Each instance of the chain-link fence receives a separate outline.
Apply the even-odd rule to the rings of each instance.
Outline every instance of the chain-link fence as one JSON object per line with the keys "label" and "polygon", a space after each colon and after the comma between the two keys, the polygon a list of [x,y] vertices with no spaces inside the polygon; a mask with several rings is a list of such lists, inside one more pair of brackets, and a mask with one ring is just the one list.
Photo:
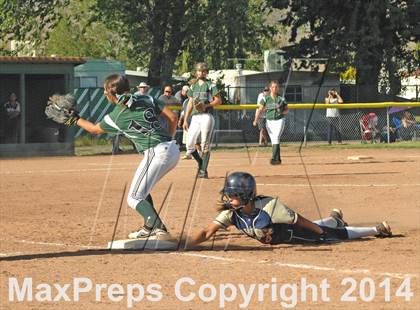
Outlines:
{"label": "chain-link fence", "polygon": [[[320,85],[297,85],[289,84],[284,94],[285,97],[288,103],[312,103],[315,101],[318,103],[323,103],[327,94],[329,89],[334,88],[338,90],[345,102],[359,102],[359,92],[357,86],[353,84],[341,84],[330,81]],[[267,82],[259,81],[252,86],[230,86],[228,85],[224,88],[226,104],[256,104],[258,95],[267,86]],[[401,94],[400,100],[405,101],[418,101],[420,94],[420,85],[405,85]],[[284,90],[283,85],[281,84],[280,93],[282,96]],[[385,100],[383,98],[378,100]]]}
{"label": "chain-link fence", "polygon": [[[420,139],[419,126],[419,107],[407,110],[407,106],[395,109],[387,107],[377,108],[364,108],[362,103],[356,109],[340,109],[338,118],[332,119],[326,117],[326,109],[316,109],[312,110],[312,106],[306,109],[299,109],[299,105],[291,104],[286,120],[285,129],[280,140],[287,142],[315,142],[328,141],[329,131],[332,140],[337,141],[337,131],[340,135],[342,141],[380,142],[380,141],[391,142],[402,140],[415,140]],[[230,105],[230,110],[214,110],[215,124],[215,132],[213,142],[216,146],[222,143],[252,144],[259,141],[259,130],[252,125],[255,115],[255,110],[251,105],[243,106]],[[104,115],[113,109],[113,105],[107,101],[101,88],[95,89],[80,88],[74,91],[82,117],[95,123],[102,119]],[[308,87],[303,89],[289,89],[286,95],[290,103],[298,101],[307,97],[313,99],[315,95],[316,87]],[[408,112],[413,123],[406,128],[402,121],[404,112]],[[258,88],[248,88],[243,90],[256,97],[258,93]],[[79,128],[75,134],[76,138],[87,132]],[[307,128],[309,116],[311,119]]]}
{"label": "chain-link fence", "polygon": [[[362,143],[368,143],[391,142],[407,140],[420,140],[420,123],[418,119],[419,108],[414,108],[407,110],[403,108],[395,113],[389,108],[358,108],[356,109],[340,109],[338,117],[326,117],[326,109],[290,109],[285,119],[285,128],[280,141],[287,142],[325,142],[358,141]],[[215,124],[214,144],[217,145],[224,143],[254,144],[259,142],[259,129],[253,126],[253,122],[255,115],[255,110],[241,109],[234,110],[214,110]],[[402,119],[405,111],[414,122],[410,126],[404,127]],[[308,126],[308,120],[312,110],[312,115]]]}

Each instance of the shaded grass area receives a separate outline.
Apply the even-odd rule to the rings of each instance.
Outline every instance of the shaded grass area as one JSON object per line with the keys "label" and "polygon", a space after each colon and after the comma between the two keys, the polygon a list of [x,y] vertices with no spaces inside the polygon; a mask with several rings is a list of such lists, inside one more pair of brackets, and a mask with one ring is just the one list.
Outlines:
{"label": "shaded grass area", "polygon": [[352,142],[340,144],[334,144],[330,145],[326,144],[317,144],[307,145],[311,148],[334,149],[413,149],[417,148],[420,149],[420,140],[418,141],[404,141],[387,144],[388,143],[365,143],[365,144],[358,142]]}
{"label": "shaded grass area", "polygon": [[[377,143],[373,144],[369,143],[363,144],[358,141],[351,141],[340,144],[335,144],[329,145],[325,142],[312,142],[303,147],[303,150],[308,149],[336,150],[345,149],[420,149],[420,140],[418,141],[403,141],[389,144],[383,143]],[[78,156],[101,155],[108,155],[112,154],[112,139],[99,139],[88,137],[80,137],[75,142],[75,154]],[[245,151],[253,152],[257,151],[262,152],[271,152],[271,146],[260,147],[256,144],[248,144],[246,147],[242,144],[221,144],[216,147],[212,147],[212,151],[219,152],[247,152]],[[128,140],[123,139],[119,145],[123,152],[120,154],[125,154],[136,153]],[[298,151],[301,143],[297,142],[295,143],[282,143],[281,148],[291,151]]]}
{"label": "shaded grass area", "polygon": [[[75,139],[75,155],[78,156],[104,155],[108,155],[112,154],[112,139],[98,138],[100,139],[90,136],[83,136]],[[129,140],[122,138],[118,147],[122,150],[121,154],[138,153],[133,148],[133,147]]]}

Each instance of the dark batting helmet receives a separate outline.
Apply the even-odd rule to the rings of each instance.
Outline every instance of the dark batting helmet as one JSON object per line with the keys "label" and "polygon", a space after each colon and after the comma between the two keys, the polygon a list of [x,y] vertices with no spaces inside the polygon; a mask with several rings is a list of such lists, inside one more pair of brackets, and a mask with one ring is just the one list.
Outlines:
{"label": "dark batting helmet", "polygon": [[222,190],[222,194],[226,196],[231,198],[235,198],[239,199],[242,205],[244,205],[253,200],[256,196],[256,183],[255,179],[251,174],[244,172],[235,172],[227,176],[224,188]]}

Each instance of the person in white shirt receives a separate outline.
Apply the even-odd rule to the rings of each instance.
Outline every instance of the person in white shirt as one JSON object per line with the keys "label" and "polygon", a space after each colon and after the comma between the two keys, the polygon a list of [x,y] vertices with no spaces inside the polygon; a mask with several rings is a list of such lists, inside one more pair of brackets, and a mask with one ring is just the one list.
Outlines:
{"label": "person in white shirt", "polygon": [[[335,108],[326,108],[326,116],[328,123],[328,143],[331,144],[332,140],[333,133],[334,133],[339,144],[343,143],[342,142],[342,138],[340,129],[341,125],[340,120],[340,114],[339,109]],[[343,99],[341,97],[335,89],[331,89],[328,91],[328,95],[325,99],[325,104],[339,104],[343,103]]]}

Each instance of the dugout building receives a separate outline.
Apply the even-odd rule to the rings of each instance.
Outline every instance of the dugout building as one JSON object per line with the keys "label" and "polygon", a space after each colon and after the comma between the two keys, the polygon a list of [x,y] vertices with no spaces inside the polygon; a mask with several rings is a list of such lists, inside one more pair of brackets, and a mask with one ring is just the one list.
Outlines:
{"label": "dugout building", "polygon": [[[81,64],[85,63],[86,59],[79,57],[16,57],[0,56],[0,157],[30,156],[43,155],[74,155],[74,149],[73,137],[75,129],[56,124],[45,117],[44,110],[49,96],[55,93],[74,93],[74,67]],[[7,143],[6,135],[7,117],[4,105],[8,100],[10,93],[15,93],[22,109],[18,121],[18,134],[17,143]]]}

